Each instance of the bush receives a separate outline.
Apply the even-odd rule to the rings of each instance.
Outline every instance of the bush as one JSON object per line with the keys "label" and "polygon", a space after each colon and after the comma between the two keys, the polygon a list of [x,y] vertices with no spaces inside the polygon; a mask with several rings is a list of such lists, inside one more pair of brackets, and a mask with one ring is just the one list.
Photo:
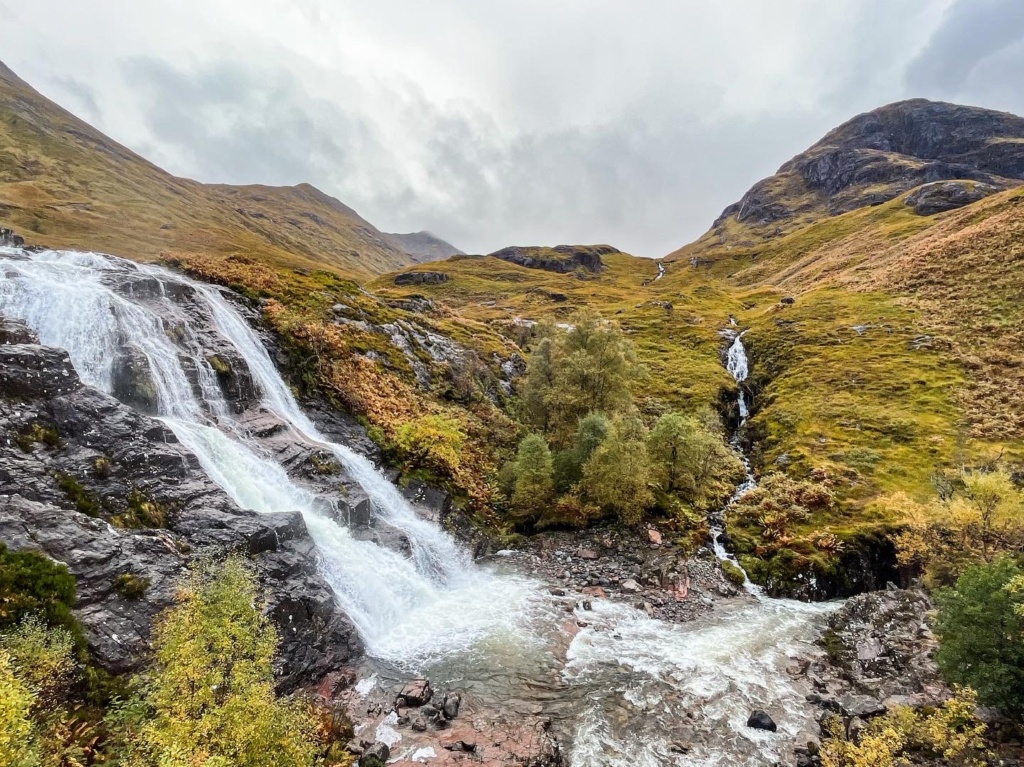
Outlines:
{"label": "bush", "polygon": [[718,503],[731,493],[737,479],[743,475],[742,462],[723,440],[720,429],[716,429],[710,417],[700,418],[670,412],[660,417],[651,432],[648,442],[648,450],[651,460],[654,479],[665,494],[679,494],[692,504],[702,505],[707,502]]}
{"label": "bush", "polygon": [[122,573],[115,578],[114,583],[114,590],[123,597],[130,600],[136,600],[144,596],[150,585],[150,581],[146,578],[138,576],[132,573]]}
{"label": "bush", "polygon": [[417,465],[426,467],[450,476],[455,475],[460,467],[463,449],[467,436],[462,426],[457,420],[437,414],[431,414],[404,423],[396,429],[394,442],[406,460]]}
{"label": "bush", "polygon": [[645,442],[639,434],[631,434],[631,424],[617,426],[599,446],[584,467],[581,489],[584,499],[603,511],[614,513],[623,524],[636,525],[642,520],[644,512],[654,501],[650,486],[650,470]]}
{"label": "bush", "polygon": [[945,677],[951,682],[968,685],[976,689],[981,702],[1015,716],[1024,714],[1024,626],[1024,617],[1018,609],[1024,602],[1024,594],[1014,591],[1013,582],[1022,575],[1021,568],[1008,556],[991,563],[969,567],[958,580],[955,588],[942,590],[936,594],[939,611],[935,629],[941,641],[935,658]]}
{"label": "bush", "polygon": [[986,728],[975,716],[976,695],[971,689],[957,689],[956,695],[940,708],[915,710],[907,707],[895,707],[886,715],[872,719],[855,740],[848,739],[840,719],[834,715],[823,721],[823,728],[829,736],[822,745],[821,760],[823,767],[898,767],[920,763],[918,756],[932,763],[938,759],[943,764],[982,765],[976,757],[980,755],[984,744],[982,738]]}
{"label": "bush", "polygon": [[7,652],[0,648],[0,767],[28,767],[36,763],[36,750],[33,736],[34,728],[30,715],[34,700],[34,696],[28,688],[15,674],[11,658]]}
{"label": "bush", "polygon": [[199,569],[181,591],[178,605],[165,612],[154,629],[154,664],[142,702],[128,718],[129,731],[123,735],[132,764],[213,764],[237,767],[304,767],[314,764],[319,748],[316,739],[316,725],[307,706],[296,701],[276,699],[274,692],[273,659],[277,643],[276,631],[258,609],[259,595],[254,575],[239,558],[229,558],[224,564]]}
{"label": "bush", "polygon": [[75,580],[63,565],[54,562],[38,552],[28,550],[11,552],[0,542],[0,633],[21,623],[25,617],[37,612],[48,626],[61,627],[72,633],[80,641],[80,630],[70,610],[75,602]]}

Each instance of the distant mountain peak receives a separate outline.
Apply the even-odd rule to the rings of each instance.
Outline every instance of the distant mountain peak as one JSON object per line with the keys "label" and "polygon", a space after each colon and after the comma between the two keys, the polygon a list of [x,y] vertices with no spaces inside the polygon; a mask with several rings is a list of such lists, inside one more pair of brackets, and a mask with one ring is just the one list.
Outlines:
{"label": "distant mountain peak", "polygon": [[716,247],[746,247],[793,231],[827,217],[887,202],[928,183],[955,181],[944,204],[923,206],[918,212],[946,210],[1016,186],[1024,182],[1024,118],[1003,112],[924,99],[911,99],[890,104],[856,116],[826,134],[822,139],[781,166],[776,174],[755,184],[739,201],[727,207],[702,239],[672,255],[687,254]]}
{"label": "distant mountain peak", "polygon": [[390,238],[398,248],[409,254],[415,262],[422,263],[444,259],[457,255],[465,255],[464,252],[429,231],[424,231],[409,233],[389,233],[385,236]]}

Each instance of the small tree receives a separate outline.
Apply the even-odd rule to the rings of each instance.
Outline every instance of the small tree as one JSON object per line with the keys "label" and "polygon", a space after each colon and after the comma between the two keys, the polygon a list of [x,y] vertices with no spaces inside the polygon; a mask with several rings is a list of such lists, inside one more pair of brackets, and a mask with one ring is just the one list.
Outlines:
{"label": "small tree", "polygon": [[276,631],[258,609],[259,596],[255,577],[239,558],[229,558],[224,564],[201,569],[189,581],[180,593],[179,604],[165,612],[154,630],[155,663],[144,701],[152,713],[128,741],[136,749],[130,764],[193,765],[231,765],[235,767],[304,767],[314,764],[317,752],[314,723],[306,710],[296,702],[275,699],[272,664],[277,642]]}
{"label": "small tree", "polygon": [[897,551],[901,564],[924,570],[929,583],[935,585],[951,585],[971,564],[991,562],[1003,554],[1024,551],[1024,495],[1017,489],[1008,473],[999,469],[992,471],[963,471],[938,497],[927,503],[920,503],[899,492],[883,499],[878,503],[888,516],[895,516],[903,522],[904,530],[897,538]]}
{"label": "small tree", "polygon": [[551,336],[552,330],[549,326],[543,326],[538,332],[542,334],[528,358],[527,372],[521,387],[521,415],[524,423],[542,433],[546,433],[550,423],[550,400],[554,385],[555,370],[554,353],[554,344]]}
{"label": "small tree", "polygon": [[713,491],[716,485],[730,485],[730,480],[742,472],[742,464],[735,454],[724,442],[720,431],[709,425],[709,418],[702,419],[677,413],[669,413],[660,417],[651,433],[648,444],[654,478],[663,492],[682,496],[691,503],[700,504],[717,494]]}
{"label": "small tree", "polygon": [[1020,567],[1008,556],[987,564],[971,566],[958,579],[955,588],[942,590],[937,593],[939,612],[935,628],[940,640],[936,660],[945,677],[952,682],[971,686],[976,689],[981,702],[1017,716],[1024,714],[1024,626],[1024,616],[1017,610],[1024,602],[1024,594],[1016,593],[1012,585],[1022,574]]}
{"label": "small tree", "polygon": [[634,525],[640,522],[646,509],[653,503],[653,495],[650,488],[650,469],[645,441],[641,439],[626,439],[623,435],[624,428],[616,427],[594,452],[590,459],[584,466],[581,487],[585,498],[602,510],[613,513],[625,524]]}
{"label": "small tree", "polygon": [[596,450],[613,430],[613,426],[608,417],[600,413],[590,413],[580,421],[572,446],[558,454],[555,459],[555,479],[559,491],[565,492],[581,481],[583,474],[583,467]]}
{"label": "small tree", "polygon": [[553,463],[550,450],[544,437],[539,434],[530,434],[521,441],[517,453],[514,472],[515,478],[512,505],[519,514],[525,517],[536,518],[550,505],[554,494]]}

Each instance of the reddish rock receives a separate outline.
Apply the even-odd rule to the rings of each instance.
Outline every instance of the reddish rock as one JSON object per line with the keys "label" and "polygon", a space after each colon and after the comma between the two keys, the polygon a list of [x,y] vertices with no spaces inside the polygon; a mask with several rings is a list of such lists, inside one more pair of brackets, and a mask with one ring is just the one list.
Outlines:
{"label": "reddish rock", "polygon": [[595,551],[588,549],[580,549],[578,555],[580,559],[592,561],[598,559],[598,555]]}
{"label": "reddish rock", "polygon": [[663,543],[663,539],[662,534],[657,530],[652,528],[648,530],[648,538],[650,543],[656,545],[660,545]]}
{"label": "reddish rock", "polygon": [[606,598],[607,594],[603,588],[598,586],[589,586],[581,589],[581,593],[584,595],[599,598]]}
{"label": "reddish rock", "polygon": [[433,691],[428,680],[413,680],[406,684],[399,694],[397,705],[402,706],[415,707],[422,706],[429,702],[433,695]]}

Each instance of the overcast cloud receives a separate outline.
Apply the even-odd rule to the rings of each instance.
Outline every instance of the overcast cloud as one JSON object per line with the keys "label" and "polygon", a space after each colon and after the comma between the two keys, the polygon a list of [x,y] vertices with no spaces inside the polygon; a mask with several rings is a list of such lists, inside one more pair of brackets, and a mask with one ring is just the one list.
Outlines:
{"label": "overcast cloud", "polygon": [[901,98],[924,96],[1024,113],[1024,3],[1020,0],[659,0],[429,0],[181,0],[161,4],[122,0],[1,0],[5,29],[0,58],[43,93],[173,173],[209,182],[291,184],[307,181],[340,198],[385,231],[431,230],[469,252],[488,252],[505,245],[607,242],[640,255],[660,256],[702,234],[721,210],[757,181],[852,115]]}

